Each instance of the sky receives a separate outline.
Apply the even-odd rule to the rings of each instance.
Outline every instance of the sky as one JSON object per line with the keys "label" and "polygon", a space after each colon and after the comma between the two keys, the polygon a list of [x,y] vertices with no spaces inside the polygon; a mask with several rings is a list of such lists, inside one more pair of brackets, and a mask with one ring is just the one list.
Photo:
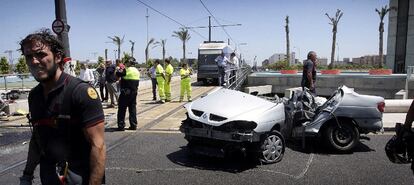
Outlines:
{"label": "sky", "polygon": [[[290,21],[290,50],[296,54],[300,60],[306,59],[306,53],[312,50],[317,52],[318,57],[330,58],[332,39],[332,28],[325,13],[333,16],[338,8],[344,13],[338,25],[337,41],[338,49],[335,58],[356,57],[378,54],[378,35],[379,17],[375,10],[389,4],[389,0],[204,0],[202,1],[214,17],[211,25],[241,24],[241,26],[233,26],[225,27],[225,31],[221,28],[212,28],[212,40],[230,41],[232,47],[236,48],[250,64],[257,55],[256,61],[259,65],[273,53],[286,53],[285,18],[288,14]],[[144,61],[147,36],[146,9],[148,8],[148,36],[158,41],[166,39],[166,54],[175,58],[182,58],[182,43],[178,38],[172,37],[173,31],[179,30],[181,25],[163,16],[136,0],[66,0],[67,19],[70,26],[69,38],[71,57],[76,60],[96,60],[98,56],[104,56],[104,50],[108,48],[108,58],[115,59],[114,52],[117,48],[107,36],[116,36],[125,37],[120,51],[130,53],[131,44],[129,40],[136,42],[134,53],[135,58],[140,62]],[[54,0],[0,0],[0,56],[10,57],[4,51],[13,49],[13,57],[16,61],[20,55],[18,42],[27,35],[42,28],[50,28],[55,18]],[[186,26],[207,26],[209,13],[204,7],[199,0],[139,0]],[[189,30],[191,37],[187,44],[186,58],[197,58],[197,49],[200,43],[208,39],[208,28]],[[150,58],[162,58],[162,52],[160,47],[150,48]],[[388,27],[388,14],[385,19],[384,48],[386,48]]]}

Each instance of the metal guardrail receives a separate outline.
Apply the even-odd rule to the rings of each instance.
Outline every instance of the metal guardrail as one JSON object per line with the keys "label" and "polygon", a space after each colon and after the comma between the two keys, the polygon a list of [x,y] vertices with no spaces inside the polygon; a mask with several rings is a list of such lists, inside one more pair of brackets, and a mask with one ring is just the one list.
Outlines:
{"label": "metal guardrail", "polygon": [[407,69],[406,83],[405,86],[405,95],[404,99],[406,99],[408,96],[408,92],[409,90],[408,85],[410,81],[414,81],[414,66],[408,66]]}
{"label": "metal guardrail", "polygon": [[251,68],[247,67],[242,67],[238,69],[231,69],[225,72],[229,72],[230,74],[230,76],[228,80],[229,84],[228,82],[225,87],[229,89],[238,90],[239,90],[241,86],[247,78],[248,74],[252,73],[251,72]]}
{"label": "metal guardrail", "polygon": [[[29,73],[26,73],[22,74],[4,74],[0,75],[0,79],[2,79],[3,83],[0,82],[0,90],[4,90],[7,91],[11,89],[22,89],[20,90],[26,89],[30,89],[34,87],[34,86],[38,84],[38,82],[34,80],[31,74]],[[10,77],[14,77],[17,79],[15,80],[11,80],[7,79]]]}

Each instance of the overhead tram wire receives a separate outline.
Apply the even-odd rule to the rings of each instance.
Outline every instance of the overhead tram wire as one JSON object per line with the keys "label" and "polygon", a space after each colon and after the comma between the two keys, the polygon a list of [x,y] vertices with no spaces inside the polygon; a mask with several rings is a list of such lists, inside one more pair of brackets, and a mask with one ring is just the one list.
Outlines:
{"label": "overhead tram wire", "polygon": [[198,22],[205,19],[208,19],[208,16],[204,17],[203,17],[195,20],[188,23],[186,24],[190,25],[196,22]]}
{"label": "overhead tram wire", "polygon": [[238,44],[234,39],[233,39],[224,27],[224,26],[221,25],[217,19],[207,7],[203,2],[204,1],[200,0],[200,2],[207,11],[213,18],[215,21],[223,30],[233,43],[235,43],[236,48]]}
{"label": "overhead tram wire", "polygon": [[[181,27],[185,28],[188,27],[183,24],[174,19],[167,15],[161,12],[147,4],[140,0],[136,0],[140,3],[147,7],[163,16],[180,25]],[[190,28],[189,30],[190,30],[198,35],[204,39],[208,39],[196,31]]]}

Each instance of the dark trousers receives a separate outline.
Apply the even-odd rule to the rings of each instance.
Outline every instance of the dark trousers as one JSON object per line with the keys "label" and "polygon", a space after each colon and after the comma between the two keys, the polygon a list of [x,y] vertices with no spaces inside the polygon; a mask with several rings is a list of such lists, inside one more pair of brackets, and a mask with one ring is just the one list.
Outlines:
{"label": "dark trousers", "polygon": [[60,185],[60,182],[58,177],[56,173],[56,168],[55,164],[50,164],[50,163],[46,161],[41,159],[40,162],[40,179],[42,184],[59,185]]}
{"label": "dark trousers", "polygon": [[134,92],[122,89],[121,92],[119,99],[118,110],[117,118],[118,128],[124,128],[125,126],[125,119],[126,109],[128,108],[129,113],[129,117],[130,127],[135,128],[137,127],[137,120],[136,105],[137,93],[136,91]]}
{"label": "dark trousers", "polygon": [[219,86],[225,85],[224,84],[226,79],[225,78],[226,72],[225,74],[225,69],[224,67],[220,67],[219,65],[218,69],[218,73],[219,77],[218,76]]}
{"label": "dark trousers", "polygon": [[[102,102],[103,101],[108,99],[108,91],[105,84],[99,86],[101,98]],[[104,93],[105,90],[105,95]]]}
{"label": "dark trousers", "polygon": [[[55,185],[61,185],[60,181],[56,172],[56,164],[50,162],[44,159],[40,159],[40,179],[42,184]],[[69,168],[67,178],[66,180],[68,185],[76,184],[77,185],[85,185],[89,184],[89,176],[83,175],[85,176],[81,176],[80,173],[76,173],[72,171]]]}
{"label": "dark trousers", "polygon": [[155,100],[157,96],[156,93],[157,83],[156,78],[151,78],[152,86],[153,99]]}

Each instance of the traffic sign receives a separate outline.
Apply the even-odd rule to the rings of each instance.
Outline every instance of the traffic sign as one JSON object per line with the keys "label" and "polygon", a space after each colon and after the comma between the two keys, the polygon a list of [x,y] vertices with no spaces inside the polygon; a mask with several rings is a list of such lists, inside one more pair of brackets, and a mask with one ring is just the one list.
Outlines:
{"label": "traffic sign", "polygon": [[57,34],[61,34],[64,30],[65,29],[65,25],[64,25],[63,21],[62,21],[58,19],[54,20],[52,24],[52,28],[53,32]]}

